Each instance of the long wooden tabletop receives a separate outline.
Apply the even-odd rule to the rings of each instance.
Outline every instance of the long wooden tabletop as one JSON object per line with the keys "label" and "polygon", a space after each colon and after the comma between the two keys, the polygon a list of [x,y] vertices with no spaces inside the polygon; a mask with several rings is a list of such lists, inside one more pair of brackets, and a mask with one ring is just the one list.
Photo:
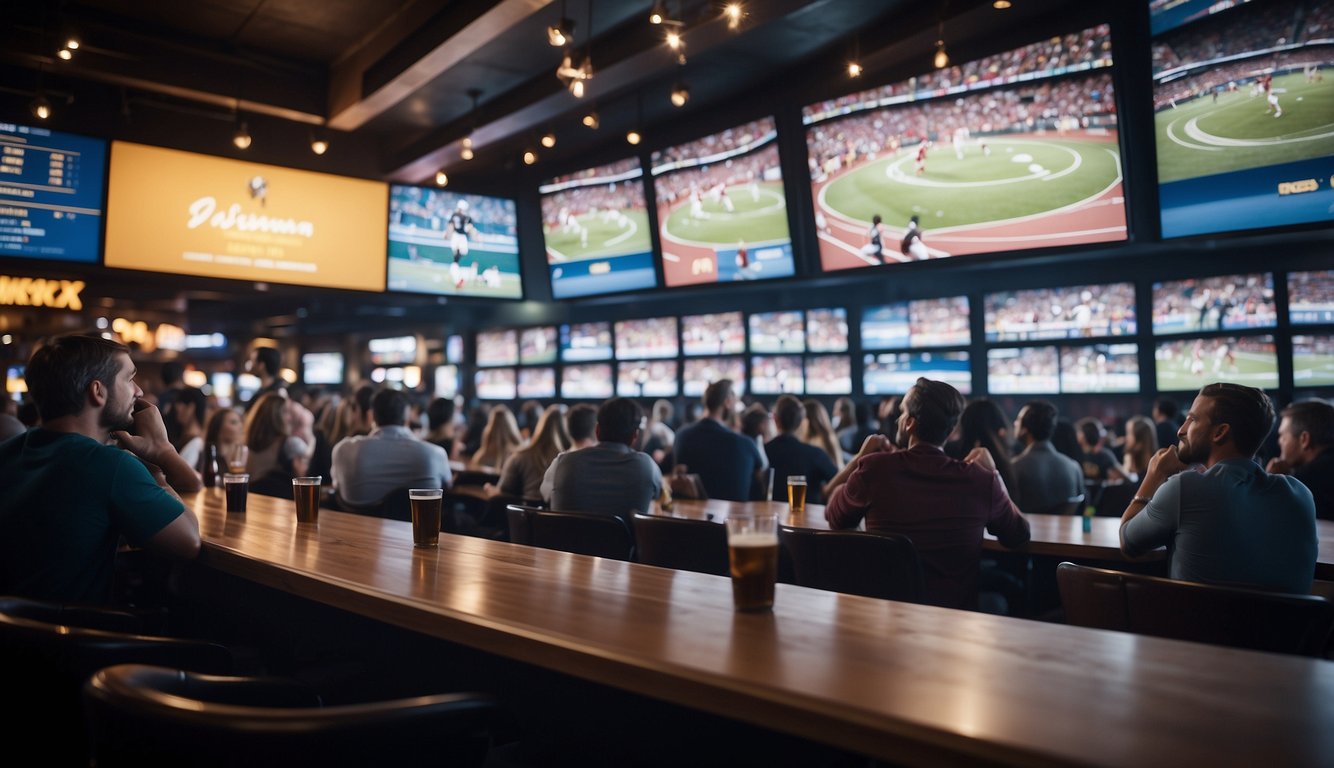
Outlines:
{"label": "long wooden tabletop", "polygon": [[321,510],[318,524],[296,524],[292,501],[252,495],[245,516],[225,515],[221,489],[208,489],[186,500],[200,518],[205,543],[199,564],[418,632],[604,684],[902,764],[923,765],[968,762],[1026,765],[1152,766],[1157,765],[1330,765],[1334,752],[1334,664],[1318,660],[1250,652],[845,595],[779,584],[772,614],[735,613],[728,579],[466,537],[441,535],[439,549],[415,549],[407,523]]}

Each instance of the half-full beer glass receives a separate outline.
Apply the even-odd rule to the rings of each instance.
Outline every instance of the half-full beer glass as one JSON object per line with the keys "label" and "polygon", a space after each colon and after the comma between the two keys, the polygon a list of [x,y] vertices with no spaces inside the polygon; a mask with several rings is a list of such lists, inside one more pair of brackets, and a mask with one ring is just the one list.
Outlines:
{"label": "half-full beer glass", "polygon": [[443,490],[438,489],[410,489],[409,491],[414,545],[418,547],[437,547],[441,527],[441,515]]}
{"label": "half-full beer glass", "polygon": [[787,486],[790,515],[794,524],[798,524],[804,518],[807,492],[807,482],[805,476],[791,475],[787,479]]}
{"label": "half-full beer glass", "polygon": [[734,606],[737,610],[750,612],[770,610],[773,604],[778,560],[777,518],[772,514],[728,516],[727,526],[730,572],[732,579]]}

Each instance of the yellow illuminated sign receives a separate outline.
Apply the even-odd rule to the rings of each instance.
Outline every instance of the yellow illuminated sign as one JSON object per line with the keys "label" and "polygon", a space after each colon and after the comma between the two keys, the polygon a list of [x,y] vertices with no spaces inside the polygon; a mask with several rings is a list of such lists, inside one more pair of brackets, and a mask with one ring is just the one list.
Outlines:
{"label": "yellow illuminated sign", "polygon": [[0,305],[13,306],[28,306],[75,310],[81,310],[83,306],[80,295],[85,286],[84,281],[55,280],[26,277],[15,277],[0,275]]}

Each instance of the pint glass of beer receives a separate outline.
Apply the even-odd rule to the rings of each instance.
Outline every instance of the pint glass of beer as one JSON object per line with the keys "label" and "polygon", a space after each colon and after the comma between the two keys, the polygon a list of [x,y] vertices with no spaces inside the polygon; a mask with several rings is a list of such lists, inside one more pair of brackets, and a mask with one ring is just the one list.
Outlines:
{"label": "pint glass of beer", "polygon": [[794,524],[804,520],[807,490],[806,476],[794,475],[789,475],[787,479],[787,488],[790,514]]}
{"label": "pint glass of beer", "polygon": [[225,493],[225,508],[228,513],[245,513],[247,508],[247,502],[249,474],[243,473],[227,473],[222,476]]}
{"label": "pint glass of beer", "polygon": [[750,515],[728,516],[727,527],[730,571],[732,579],[734,606],[739,611],[763,611],[772,609],[777,574],[778,552],[777,520],[774,514],[756,514]]}
{"label": "pint glass of beer", "polygon": [[419,547],[437,547],[441,527],[441,518],[443,489],[409,489],[414,546]]}
{"label": "pint glass of beer", "polygon": [[297,520],[301,523],[318,523],[319,499],[322,476],[294,477],[292,481]]}

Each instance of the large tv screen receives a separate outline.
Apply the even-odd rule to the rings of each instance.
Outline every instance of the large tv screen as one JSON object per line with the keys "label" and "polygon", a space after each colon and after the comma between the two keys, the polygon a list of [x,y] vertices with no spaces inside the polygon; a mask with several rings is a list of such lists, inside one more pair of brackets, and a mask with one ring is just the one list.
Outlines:
{"label": "large tv screen", "polygon": [[806,393],[813,395],[844,395],[851,394],[852,388],[851,361],[849,355],[822,355],[818,356],[808,356],[805,360]]}
{"label": "large tv screen", "polygon": [[570,365],[564,366],[561,382],[561,397],[567,399],[605,399],[613,396],[613,375],[611,363],[592,363],[590,364]]}
{"label": "large tv screen", "polygon": [[965,255],[1123,240],[1127,233],[1113,83],[1110,27],[1102,25],[903,81],[807,106],[803,110],[815,222],[823,270],[840,270]]}
{"label": "large tv screen", "polygon": [[848,332],[847,311],[843,308],[833,308],[829,309],[811,309],[806,311],[807,330],[806,335],[807,349],[811,352],[819,353],[830,352],[846,352],[848,348]]}
{"label": "large tv screen", "polygon": [[750,352],[755,353],[800,353],[806,350],[805,325],[804,313],[800,310],[757,313],[749,316],[749,334]]}
{"label": "large tv screen", "polygon": [[344,358],[341,352],[313,352],[302,354],[302,379],[304,383],[315,385],[341,385],[344,377]]}
{"label": "large tv screen", "polygon": [[390,188],[388,236],[388,288],[395,291],[497,298],[523,298],[518,244],[515,200],[452,192],[430,187],[394,185]]}
{"label": "large tv screen", "polygon": [[558,350],[557,341],[557,330],[555,326],[544,326],[540,327],[521,329],[519,339],[519,363],[525,365],[554,363],[556,359]]}
{"label": "large tv screen", "polygon": [[618,364],[616,394],[625,397],[675,397],[678,393],[678,364],[676,360],[642,360],[640,361],[623,361]]}
{"label": "large tv screen", "polygon": [[460,377],[458,366],[454,364],[440,365],[434,370],[434,397],[452,399],[458,394]]}
{"label": "large tv screen", "polygon": [[673,317],[655,318],[621,321],[615,322],[615,346],[617,359],[626,360],[641,358],[673,358],[678,355],[679,345],[677,320]]}
{"label": "large tv screen", "polygon": [[657,287],[642,169],[638,157],[554,178],[540,187],[544,238],[553,298],[560,299]]}
{"label": "large tv screen", "polygon": [[1273,336],[1268,335],[1257,336],[1180,339],[1159,342],[1155,350],[1155,363],[1158,389],[1165,391],[1193,391],[1213,382],[1228,382],[1269,389],[1277,388],[1279,380],[1276,349]]}
{"label": "large tv screen", "polygon": [[986,341],[1011,341],[1118,336],[1133,336],[1137,330],[1134,286],[1131,282],[1107,285],[1098,285],[992,293],[984,297]]}
{"label": "large tv screen", "polygon": [[1293,383],[1295,387],[1327,387],[1334,386],[1334,335],[1297,335],[1292,337],[1293,351]]}
{"label": "large tv screen", "polygon": [[1334,270],[1295,272],[1288,274],[1289,312],[1290,323],[1295,325],[1324,324],[1334,323]]}
{"label": "large tv screen", "polygon": [[993,394],[1057,394],[1060,388],[1058,351],[1055,346],[988,349],[988,391]]}
{"label": "large tv screen", "polygon": [[385,259],[387,186],[382,183],[115,141],[111,149],[105,247],[105,266],[168,273],[381,292],[385,286]]}
{"label": "large tv screen", "polygon": [[519,358],[517,335],[515,330],[490,330],[478,332],[476,336],[476,363],[479,367],[508,366],[517,365]]}
{"label": "large tv screen", "polygon": [[683,395],[694,397],[702,396],[708,385],[729,378],[732,382],[735,393],[739,396],[746,392],[746,373],[744,357],[736,356],[712,358],[689,358],[683,361]]}
{"label": "large tv screen", "polygon": [[1324,76],[1334,62],[1329,5],[1307,0],[1251,0],[1245,3],[1204,0],[1150,0],[1156,141],[1162,233],[1167,238],[1232,231],[1260,229],[1334,220],[1334,188],[1330,181],[1334,147],[1334,98]]}
{"label": "large tv screen", "polygon": [[369,360],[372,365],[380,366],[409,364],[416,361],[418,348],[416,336],[409,336],[374,338],[368,341]]}
{"label": "large tv screen", "polygon": [[610,322],[596,322],[570,324],[561,326],[561,357],[564,362],[579,362],[611,359],[613,355],[612,331]]}
{"label": "large tv screen", "polygon": [[1155,283],[1153,287],[1153,333],[1166,334],[1215,330],[1223,331],[1273,327],[1276,323],[1277,314],[1271,273],[1221,276]]}
{"label": "large tv screen", "polygon": [[103,210],[103,196],[107,146],[104,140],[0,121],[0,256],[58,260],[93,264],[98,261]]}
{"label": "large tv screen", "polygon": [[519,398],[551,398],[556,396],[556,376],[554,368],[548,366],[535,368],[522,368],[518,369],[517,394]]}
{"label": "large tv screen", "polygon": [[1132,393],[1141,391],[1138,361],[1138,345],[1133,343],[1120,344],[1101,344],[1061,347],[1059,360],[1060,370],[1060,389],[1062,393]]}
{"label": "large tv screen", "polygon": [[936,346],[951,346],[968,344],[970,340],[969,302],[966,296],[919,300],[864,308],[861,326],[861,343],[864,350],[897,349]]}
{"label": "large tv screen", "polygon": [[476,397],[483,400],[512,400],[516,398],[517,393],[515,369],[511,368],[478,369],[475,374],[475,385]]}
{"label": "large tv screen", "polygon": [[707,283],[780,278],[796,274],[774,120],[768,117],[692,142],[652,153],[652,163],[665,284],[670,287]]}
{"label": "large tv screen", "polygon": [[805,384],[802,357],[794,355],[768,355],[751,357],[751,392],[758,395],[793,394],[805,394]]}
{"label": "large tv screen", "polygon": [[745,351],[746,335],[745,326],[741,312],[725,312],[725,313],[685,316],[681,318],[684,356],[740,354]]}
{"label": "large tv screen", "polygon": [[869,396],[904,395],[915,383],[919,377],[942,381],[951,385],[962,394],[967,395],[972,393],[972,376],[968,352],[960,351],[940,352],[910,352],[869,354],[864,357],[863,378],[863,393]]}

